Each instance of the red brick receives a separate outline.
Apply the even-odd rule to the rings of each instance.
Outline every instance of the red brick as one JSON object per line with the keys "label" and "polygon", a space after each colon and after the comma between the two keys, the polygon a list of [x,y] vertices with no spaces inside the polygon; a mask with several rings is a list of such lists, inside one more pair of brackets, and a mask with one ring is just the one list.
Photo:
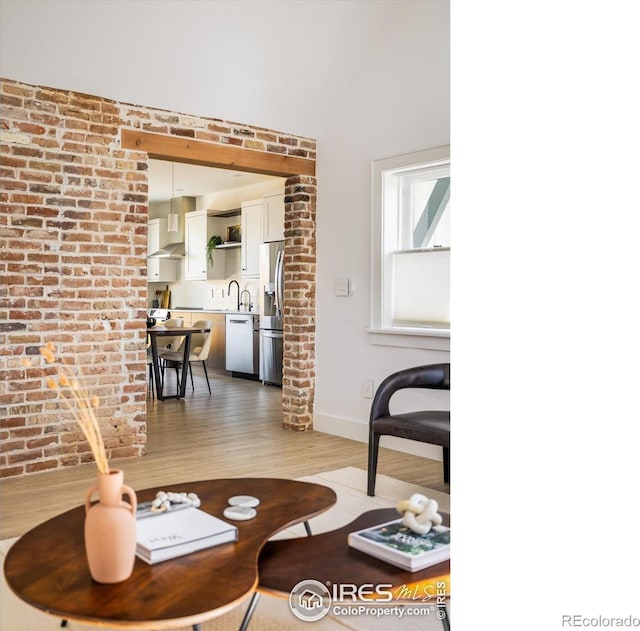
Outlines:
{"label": "red brick", "polygon": [[24,466],[6,466],[4,462],[1,464],[3,465],[0,469],[0,477],[4,478],[15,477],[25,474],[25,470]]}
{"label": "red brick", "polygon": [[45,471],[54,469],[58,468],[58,462],[55,458],[43,461],[35,462],[31,464],[27,464],[25,468],[27,473],[33,473]]}
{"label": "red brick", "polygon": [[47,437],[29,440],[27,442],[27,448],[34,448],[43,447],[58,443],[58,438],[55,436],[47,436]]}
{"label": "red brick", "polygon": [[23,103],[23,99],[17,96],[7,94],[3,93],[4,94],[0,94],[0,102],[2,105],[20,107]]}

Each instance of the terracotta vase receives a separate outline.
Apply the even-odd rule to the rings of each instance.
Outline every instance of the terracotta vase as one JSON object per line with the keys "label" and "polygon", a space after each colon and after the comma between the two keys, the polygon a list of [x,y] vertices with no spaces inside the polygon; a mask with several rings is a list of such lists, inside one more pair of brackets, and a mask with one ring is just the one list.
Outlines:
{"label": "terracotta vase", "polygon": [[[85,547],[91,576],[97,583],[116,583],[126,580],[132,573],[135,559],[136,541],[136,516],[137,499],[134,491],[123,483],[124,474],[122,470],[112,470],[107,474],[98,474],[98,483],[87,491],[85,502],[86,513],[84,534],[85,538]],[[91,498],[95,491],[98,491],[99,501],[92,505]],[[128,496],[130,502],[122,501],[123,494]]]}

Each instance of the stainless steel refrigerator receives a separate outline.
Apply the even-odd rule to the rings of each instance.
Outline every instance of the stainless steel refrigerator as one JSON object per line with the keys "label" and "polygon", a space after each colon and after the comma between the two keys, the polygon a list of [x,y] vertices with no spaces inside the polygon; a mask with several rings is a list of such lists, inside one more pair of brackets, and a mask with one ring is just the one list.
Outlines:
{"label": "stainless steel refrigerator", "polygon": [[260,326],[260,379],[263,384],[282,385],[283,341],[283,295],[284,241],[261,244],[260,259],[260,291],[262,292]]}

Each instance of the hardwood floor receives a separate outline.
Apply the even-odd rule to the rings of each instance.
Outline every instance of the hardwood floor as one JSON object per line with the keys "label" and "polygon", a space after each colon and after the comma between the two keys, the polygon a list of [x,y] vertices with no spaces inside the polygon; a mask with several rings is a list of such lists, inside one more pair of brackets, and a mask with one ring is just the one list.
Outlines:
{"label": "hardwood floor", "polygon": [[[348,466],[367,469],[367,444],[317,432],[292,432],[281,428],[281,389],[256,382],[214,374],[210,376],[213,395],[209,396],[204,376],[194,368],[195,393],[188,383],[186,399],[160,402],[148,399],[148,434],[147,453],[143,458],[115,459],[110,462],[111,468],[123,468],[126,482],[134,490],[202,479],[230,477],[274,477],[293,478]],[[0,538],[18,536],[39,523],[84,501],[84,493],[95,481],[95,464],[89,464],[18,478],[3,479],[0,485],[1,513]],[[448,493],[450,487],[442,482],[442,463],[381,448],[377,472]]]}

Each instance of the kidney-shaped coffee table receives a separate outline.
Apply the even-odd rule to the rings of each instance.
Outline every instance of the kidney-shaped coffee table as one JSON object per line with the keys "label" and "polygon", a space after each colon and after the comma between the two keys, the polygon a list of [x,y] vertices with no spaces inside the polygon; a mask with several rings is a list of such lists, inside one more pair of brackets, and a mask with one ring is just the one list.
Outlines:
{"label": "kidney-shaped coffee table", "polygon": [[[445,630],[450,629],[446,606],[450,593],[450,561],[448,560],[415,572],[406,571],[348,546],[349,533],[401,518],[395,508],[380,508],[366,512],[341,528],[312,536],[293,539],[280,539],[269,541],[263,548],[259,558],[259,585],[249,605],[250,612],[255,608],[260,592],[287,597],[299,582],[311,579],[327,586],[365,587],[386,585],[394,603],[435,606],[435,616],[440,619]],[[449,513],[442,513],[444,524],[450,526]],[[354,593],[348,591],[346,595],[348,605]],[[373,596],[369,603],[376,602]]]}
{"label": "kidney-shaped coffee table", "polygon": [[[7,583],[17,596],[38,609],[67,620],[132,629],[164,629],[199,624],[229,611],[256,588],[258,581],[258,556],[265,542],[277,532],[321,513],[336,503],[336,495],[332,489],[316,484],[283,479],[263,478],[239,478],[192,482],[163,487],[165,491],[196,493],[201,500],[201,509],[222,519],[229,498],[235,495],[251,495],[260,499],[256,517],[248,521],[234,522],[238,528],[238,540],[150,566],[137,558],[131,578],[117,584],[108,585],[95,583],[90,576],[85,554],[83,533],[85,512],[84,506],[73,509],[47,521],[23,535],[9,550],[4,567]],[[159,488],[136,492],[139,502],[153,499]]]}

